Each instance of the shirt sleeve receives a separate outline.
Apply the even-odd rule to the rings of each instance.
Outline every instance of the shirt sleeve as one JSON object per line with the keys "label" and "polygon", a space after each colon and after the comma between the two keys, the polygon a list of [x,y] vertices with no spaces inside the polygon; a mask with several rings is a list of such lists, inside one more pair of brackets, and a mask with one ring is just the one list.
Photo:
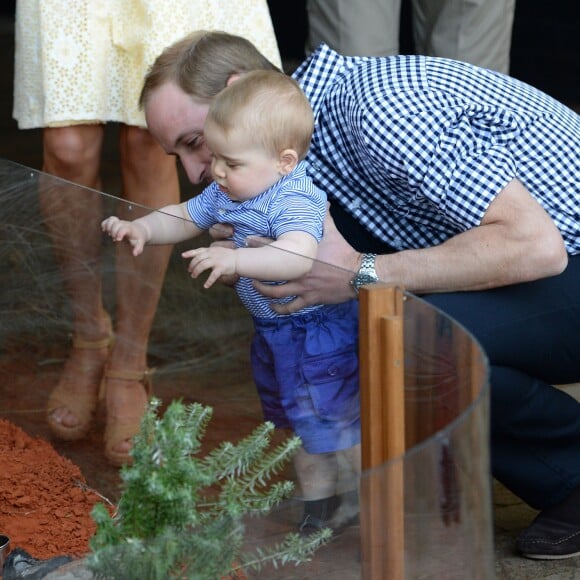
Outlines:
{"label": "shirt sleeve", "polygon": [[378,163],[390,181],[406,184],[406,191],[398,189],[399,204],[425,199],[435,205],[438,217],[452,223],[461,231],[479,225],[492,200],[516,175],[517,167],[508,145],[520,129],[517,120],[512,114],[483,107],[463,106],[441,99],[441,104],[430,94],[430,107],[416,108],[411,112],[391,113],[378,124],[373,114],[365,116],[364,135],[371,154],[372,163]]}
{"label": "shirt sleeve", "polygon": [[323,224],[326,212],[326,196],[319,191],[313,194],[293,191],[287,191],[278,196],[276,202],[271,209],[271,224],[272,232],[275,238],[291,231],[301,231],[312,235],[319,243],[322,238],[323,232]]}
{"label": "shirt sleeve", "polygon": [[215,190],[216,186],[213,182],[200,193],[187,201],[187,210],[194,224],[203,230],[207,230],[216,223],[215,210],[216,212],[215,204],[216,194]]}
{"label": "shirt sleeve", "polygon": [[494,132],[499,128],[492,125],[481,125],[479,121],[463,113],[454,124],[443,128],[439,140],[434,147],[428,164],[422,178],[421,189],[430,200],[437,204],[440,213],[450,220],[462,226],[466,229],[479,225],[491,202],[516,175],[516,163],[510,152],[508,143],[494,137]]}

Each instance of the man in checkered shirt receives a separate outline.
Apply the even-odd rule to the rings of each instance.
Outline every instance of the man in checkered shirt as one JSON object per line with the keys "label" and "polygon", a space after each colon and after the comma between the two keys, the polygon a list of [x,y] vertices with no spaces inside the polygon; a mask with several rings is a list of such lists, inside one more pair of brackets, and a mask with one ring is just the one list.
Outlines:
{"label": "man in checkered shirt", "polygon": [[[296,295],[295,301],[277,307],[282,315],[311,304],[346,301],[357,293],[352,274],[363,264],[366,278],[401,285],[455,318],[478,339],[490,361],[492,469],[494,476],[541,513],[517,540],[520,553],[531,558],[563,558],[580,555],[580,403],[552,385],[580,381],[580,116],[544,93],[502,74],[455,61],[418,56],[372,57],[342,57],[323,44],[294,74],[313,106],[316,125],[308,160],[311,177],[328,195],[334,220],[328,215],[318,256],[320,261],[338,265],[340,269],[317,264],[306,278],[280,286],[255,285],[264,295],[275,298]],[[245,40],[221,33],[195,34],[165,50],[147,77],[142,95],[149,128],[168,153],[179,156],[190,180],[195,184],[209,175],[210,158],[202,138],[209,99],[245,71],[274,67]]]}

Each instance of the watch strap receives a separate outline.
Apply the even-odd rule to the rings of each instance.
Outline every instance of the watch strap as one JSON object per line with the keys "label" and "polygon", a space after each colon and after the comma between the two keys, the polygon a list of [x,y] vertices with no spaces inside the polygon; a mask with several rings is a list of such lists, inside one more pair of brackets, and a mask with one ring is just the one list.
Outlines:
{"label": "watch strap", "polygon": [[358,272],[351,281],[351,284],[355,290],[356,294],[358,295],[360,287],[366,284],[376,283],[379,279],[376,270],[375,265],[377,254],[373,253],[363,253],[361,257],[361,263]]}

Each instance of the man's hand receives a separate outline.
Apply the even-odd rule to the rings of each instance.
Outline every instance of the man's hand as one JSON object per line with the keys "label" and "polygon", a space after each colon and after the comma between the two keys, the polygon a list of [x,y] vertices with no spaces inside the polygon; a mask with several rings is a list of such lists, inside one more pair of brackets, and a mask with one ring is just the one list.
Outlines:
{"label": "man's hand", "polygon": [[209,269],[213,270],[204,284],[204,288],[210,288],[215,282],[223,277],[230,277],[236,274],[236,254],[234,249],[221,247],[213,244],[210,248],[200,248],[183,252],[182,257],[186,259],[191,259],[188,270],[193,278],[197,278],[200,274]]}
{"label": "man's hand", "polygon": [[134,222],[121,220],[115,216],[111,216],[103,221],[101,225],[103,232],[108,233],[115,242],[121,241],[125,239],[130,243],[133,248],[133,256],[137,256],[141,254],[145,245],[150,240],[150,234],[146,227],[138,223]]}
{"label": "man's hand", "polygon": [[232,240],[234,233],[234,229],[231,224],[227,224],[217,223],[212,226],[209,230],[209,234],[214,241],[214,242],[224,242],[228,241],[233,244]]}
{"label": "man's hand", "polygon": [[[324,226],[324,235],[318,246],[317,258],[314,262],[311,270],[305,277],[276,286],[264,284],[254,280],[254,287],[263,295],[270,298],[282,298],[290,296],[297,296],[294,300],[288,303],[272,306],[275,311],[280,314],[290,314],[310,305],[321,304],[339,303],[356,297],[350,281],[358,267],[360,256],[346,241],[337,229],[329,212],[327,211]],[[248,238],[248,245],[263,245],[264,240],[260,238]]]}

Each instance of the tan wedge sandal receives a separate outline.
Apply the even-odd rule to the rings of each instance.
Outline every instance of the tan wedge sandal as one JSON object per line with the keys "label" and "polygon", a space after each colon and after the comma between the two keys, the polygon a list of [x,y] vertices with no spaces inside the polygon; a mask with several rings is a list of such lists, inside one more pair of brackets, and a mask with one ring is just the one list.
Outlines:
{"label": "tan wedge sandal", "polygon": [[[118,467],[133,462],[130,453],[130,449],[125,452],[121,452],[114,448],[126,440],[131,440],[139,431],[142,418],[147,408],[135,404],[128,398],[124,405],[127,415],[111,415],[107,412],[106,427],[104,437],[104,453],[109,463]],[[142,372],[107,369],[104,374],[100,392],[100,399],[106,399],[107,379],[126,381],[135,383],[135,388],[144,389],[148,400],[152,397],[151,377],[154,369],[147,369]]]}
{"label": "tan wedge sandal", "polygon": [[[79,338],[73,338],[72,348],[79,351],[89,351],[104,350],[102,362],[83,361],[81,356],[70,356],[66,362],[61,378],[49,397],[47,405],[47,422],[52,433],[59,439],[70,441],[82,439],[90,429],[98,402],[99,388],[110,350],[115,339],[111,329],[107,337],[97,340],[86,340]],[[76,418],[77,422],[75,426],[68,426],[56,420],[53,412],[64,407]],[[83,389],[77,388],[83,382]]]}

